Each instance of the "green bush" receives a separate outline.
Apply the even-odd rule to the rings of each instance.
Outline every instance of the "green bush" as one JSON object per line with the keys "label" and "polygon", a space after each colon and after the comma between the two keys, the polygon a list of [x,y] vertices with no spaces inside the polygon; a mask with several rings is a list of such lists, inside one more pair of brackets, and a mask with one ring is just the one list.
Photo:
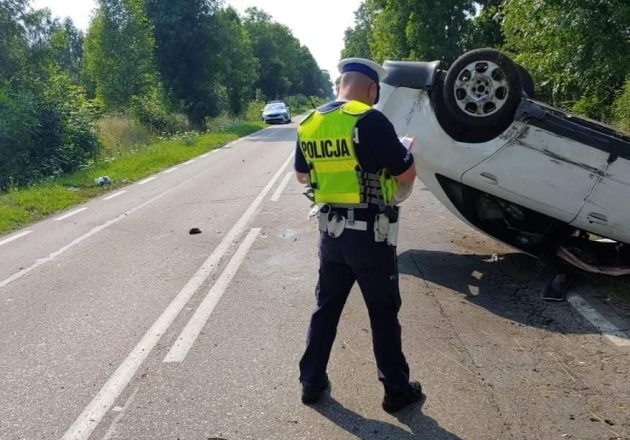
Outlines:
{"label": "green bush", "polygon": [[300,114],[309,111],[318,107],[322,105],[327,102],[327,99],[319,97],[311,96],[308,97],[303,95],[295,95],[287,98],[287,103],[291,108],[292,114]]}
{"label": "green bush", "polygon": [[575,102],[571,108],[571,111],[584,116],[603,121],[610,121],[610,104],[607,105],[599,100],[594,94],[589,96],[583,96]]}
{"label": "green bush", "polygon": [[38,125],[37,99],[30,91],[22,90],[16,90],[8,84],[2,84],[0,88],[0,190],[23,183],[29,179],[27,175],[29,167],[30,151],[35,143],[33,128]]}
{"label": "green bush", "polygon": [[143,125],[160,134],[172,134],[187,131],[188,127],[186,119],[183,115],[179,115],[169,112],[165,105],[166,99],[162,96],[158,89],[153,88],[148,94],[141,96],[133,96],[131,99],[131,106],[130,111],[132,116],[136,119]]}
{"label": "green bush", "polygon": [[247,103],[247,108],[245,112],[245,116],[246,120],[254,121],[257,120],[261,120],[262,112],[265,102],[260,100],[255,100]]}
{"label": "green bush", "polygon": [[620,94],[615,101],[613,107],[613,115],[615,126],[621,130],[630,132],[630,74],[626,79],[625,84]]}
{"label": "green bush", "polygon": [[68,76],[57,69],[51,68],[45,80],[32,80],[27,83],[8,83],[0,84],[0,191],[15,186],[24,186],[41,179],[73,171],[78,169],[96,156],[99,148],[99,142],[92,123],[95,111],[92,105],[85,99],[83,90],[72,84]]}

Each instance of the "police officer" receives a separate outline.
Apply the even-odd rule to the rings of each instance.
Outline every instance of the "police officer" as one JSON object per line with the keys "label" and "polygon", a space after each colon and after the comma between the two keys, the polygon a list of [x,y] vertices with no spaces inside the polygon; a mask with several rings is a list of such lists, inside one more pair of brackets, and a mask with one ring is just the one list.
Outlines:
{"label": "police officer", "polygon": [[401,305],[398,283],[397,257],[395,248],[398,225],[398,208],[394,205],[407,196],[416,176],[411,154],[400,142],[392,125],[382,113],[370,107],[379,100],[380,82],[386,71],[379,65],[366,59],[348,58],[338,63],[341,75],[337,99],[317,109],[299,125],[294,167],[298,181],[311,186],[318,215],[320,232],[319,247],[320,264],[318,281],[315,292],[317,305],[310,322],[305,353],[300,362],[300,379],[302,386],[302,401],[306,404],[317,402],[329,385],[326,369],[340,316],[348,295],[355,281],[359,284],[369,315],[379,379],[384,385],[385,393],[382,405],[387,412],[394,412],[422,398],[421,383],[409,380],[409,368],[401,348],[401,330],[397,315]]}

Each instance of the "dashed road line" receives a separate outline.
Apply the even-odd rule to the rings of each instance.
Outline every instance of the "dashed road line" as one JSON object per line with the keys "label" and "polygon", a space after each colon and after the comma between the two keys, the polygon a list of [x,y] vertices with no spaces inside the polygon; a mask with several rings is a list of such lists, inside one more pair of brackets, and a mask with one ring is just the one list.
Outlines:
{"label": "dashed road line", "polygon": [[117,197],[122,195],[126,193],[127,191],[125,190],[123,190],[111,195],[104,198],[102,199],[105,200],[110,200]]}
{"label": "dashed road line", "polygon": [[120,420],[125,414],[125,412],[129,406],[132,402],[139,389],[138,385],[133,391],[130,396],[126,403],[125,403],[123,407],[117,407],[112,410],[119,413],[114,419],[111,424],[108,430],[105,434],[101,440],[109,440],[113,435]]}
{"label": "dashed road line", "polygon": [[243,241],[236,252],[191,318],[162,362],[171,363],[179,363],[183,361],[196,340],[214,309],[241,265],[253,243],[260,232],[261,228],[253,228]]}
{"label": "dashed road line", "polygon": [[279,200],[282,193],[286,187],[290,179],[293,174],[293,172],[288,172],[287,174],[274,193],[271,198],[272,203],[273,202],[277,202]]}
{"label": "dashed road line", "polygon": [[151,181],[156,179],[157,178],[156,176],[152,176],[152,177],[147,178],[137,183],[140,185],[143,185]]}
{"label": "dashed road line", "polygon": [[70,212],[66,214],[61,216],[54,219],[54,221],[61,221],[71,217],[84,211],[88,209],[89,208],[83,207]]}
{"label": "dashed road line", "polygon": [[7,244],[13,241],[23,237],[33,232],[34,231],[28,230],[16,234],[5,239],[1,241],[0,242],[0,246]]}
{"label": "dashed road line", "polygon": [[630,340],[629,335],[622,331],[602,315],[590,305],[579,295],[574,294],[568,296],[567,300],[574,308],[609,340],[616,345],[622,347],[630,347]]}
{"label": "dashed road line", "polygon": [[208,157],[211,153],[212,152],[208,152],[200,156],[198,157],[200,158],[204,158]]}
{"label": "dashed road line", "polygon": [[183,163],[182,164],[182,165],[186,165],[194,163],[196,160],[197,159],[192,159],[187,161]]}
{"label": "dashed road line", "polygon": [[179,167],[173,167],[171,168],[170,168],[162,172],[164,174],[168,174],[173,172],[179,169],[177,168]]}
{"label": "dashed road line", "polygon": [[[293,158],[291,154],[232,228],[213,252],[188,282],[166,308],[123,362],[109,378],[100,390],[63,436],[62,440],[87,440],[136,373],[150,353],[190,299],[212,273],[228,250],[241,234],[245,227],[254,216],[262,202],[285,169]],[[183,183],[160,195],[162,196],[182,185]]]}
{"label": "dashed road line", "polygon": [[127,211],[113,219],[106,222],[94,228],[85,234],[75,239],[71,242],[54,252],[48,255],[48,257],[38,259],[35,263],[28,267],[19,271],[6,279],[0,281],[0,288],[1,288],[19,279],[33,270],[47,263],[93,235],[116,223],[139,210],[158,200],[184,185],[188,184],[190,181],[198,176],[193,176],[177,185],[133,208]]}

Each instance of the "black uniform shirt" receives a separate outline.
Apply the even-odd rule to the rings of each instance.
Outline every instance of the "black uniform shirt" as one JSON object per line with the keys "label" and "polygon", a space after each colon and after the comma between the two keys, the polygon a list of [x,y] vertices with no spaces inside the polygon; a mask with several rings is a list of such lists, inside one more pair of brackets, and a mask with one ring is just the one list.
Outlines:
{"label": "black uniform shirt", "polygon": [[[365,172],[375,173],[385,168],[394,176],[402,174],[413,164],[413,157],[400,142],[390,121],[379,111],[371,110],[359,120],[356,126],[358,133],[358,143],[354,142],[355,152],[359,163]],[[309,168],[298,143],[296,147],[294,168],[298,172],[308,174]],[[340,101],[333,101],[319,108],[320,112],[327,112],[345,103]]]}

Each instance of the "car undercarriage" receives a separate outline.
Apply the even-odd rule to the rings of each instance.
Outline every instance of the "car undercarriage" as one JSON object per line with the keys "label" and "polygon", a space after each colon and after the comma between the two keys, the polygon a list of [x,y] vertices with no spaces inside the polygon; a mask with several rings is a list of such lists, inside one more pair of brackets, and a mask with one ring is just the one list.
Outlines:
{"label": "car undercarriage", "polygon": [[442,176],[436,176],[450,200],[466,220],[480,230],[522,251],[547,261],[555,258],[589,272],[611,275],[630,275],[630,245],[612,240],[569,225],[553,218]]}

